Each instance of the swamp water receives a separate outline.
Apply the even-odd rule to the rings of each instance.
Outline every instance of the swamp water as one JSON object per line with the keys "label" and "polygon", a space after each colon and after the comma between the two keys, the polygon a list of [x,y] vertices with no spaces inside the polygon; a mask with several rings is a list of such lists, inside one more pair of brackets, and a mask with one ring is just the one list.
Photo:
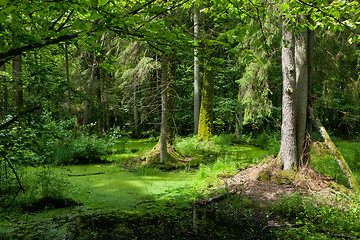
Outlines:
{"label": "swamp water", "polygon": [[[250,223],[248,218],[244,218],[235,220],[233,216],[210,210],[206,207],[198,209],[198,214],[195,227],[194,223],[192,203],[200,197],[207,194],[207,188],[202,181],[197,178],[197,170],[179,170],[172,172],[162,172],[155,169],[146,169],[136,172],[131,172],[122,168],[117,164],[103,164],[53,167],[48,170],[59,176],[63,176],[70,184],[66,196],[74,200],[82,205],[56,209],[52,209],[31,213],[13,213],[7,216],[2,214],[0,224],[0,239],[246,239],[254,235],[258,238],[269,237],[265,235],[256,235],[256,226]],[[256,159],[260,159],[265,153],[263,150],[250,146],[232,146],[234,152],[239,160],[252,162]],[[115,162],[117,158],[133,157],[152,147],[152,143],[142,149],[137,142],[137,146],[131,145],[125,147],[131,149],[141,149],[136,152],[127,151],[124,153],[111,156]]]}

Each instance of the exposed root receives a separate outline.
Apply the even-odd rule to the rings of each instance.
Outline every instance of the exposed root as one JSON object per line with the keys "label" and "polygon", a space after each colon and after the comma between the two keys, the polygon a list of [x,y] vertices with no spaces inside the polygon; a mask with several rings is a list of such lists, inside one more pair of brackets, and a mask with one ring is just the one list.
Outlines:
{"label": "exposed root", "polygon": [[160,162],[160,144],[158,143],[150,150],[142,154],[137,157],[130,160],[129,161],[127,165],[134,168],[145,166],[152,166],[154,165],[167,168],[178,168],[187,165],[190,160],[192,160],[192,158],[183,156],[176,148],[175,146],[169,146],[168,144],[167,150],[169,155],[169,159],[168,162],[164,163]]}

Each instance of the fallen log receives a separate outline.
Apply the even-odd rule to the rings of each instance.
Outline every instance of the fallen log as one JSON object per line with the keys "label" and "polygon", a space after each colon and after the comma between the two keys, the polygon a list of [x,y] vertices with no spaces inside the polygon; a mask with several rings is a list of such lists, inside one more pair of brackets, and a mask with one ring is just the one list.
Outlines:
{"label": "fallen log", "polygon": [[326,130],[321,124],[321,123],[319,119],[315,118],[314,113],[314,112],[311,106],[308,107],[309,116],[315,129],[320,133],[323,138],[325,142],[325,143],[330,150],[346,177],[351,188],[355,191],[358,189],[358,185],[357,181],[348,165],[346,161],[331,139]]}

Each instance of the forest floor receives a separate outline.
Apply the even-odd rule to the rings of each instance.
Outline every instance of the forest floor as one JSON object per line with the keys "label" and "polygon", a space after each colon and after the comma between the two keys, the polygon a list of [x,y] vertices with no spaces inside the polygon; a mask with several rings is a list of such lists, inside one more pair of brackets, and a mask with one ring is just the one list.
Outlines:
{"label": "forest floor", "polygon": [[[229,166],[231,162],[215,162],[209,176],[204,177],[211,182],[197,180],[206,167],[197,169],[179,170],[172,172],[163,172],[157,169],[143,169],[137,172],[132,172],[122,168],[116,164],[104,165],[65,166],[53,168],[62,176],[67,176],[71,183],[80,187],[68,196],[82,205],[35,212],[24,212],[19,215],[13,214],[5,217],[6,221],[0,221],[0,239],[169,239],[320,239],[356,239],[360,234],[360,228],[358,217],[354,217],[353,225],[346,229],[333,229],[334,224],[341,226],[341,221],[352,213],[349,209],[357,209],[360,202],[354,203],[352,191],[336,183],[334,179],[320,174],[309,168],[301,169],[294,172],[284,173],[274,158],[268,157],[261,160],[264,152],[254,146],[238,146],[227,146],[239,157],[238,161],[252,163],[235,174],[227,174],[221,166]],[[143,151],[152,146],[150,143]],[[216,167],[219,172],[215,174]],[[353,212],[358,216],[358,211]],[[119,157],[124,157],[122,153]]]}

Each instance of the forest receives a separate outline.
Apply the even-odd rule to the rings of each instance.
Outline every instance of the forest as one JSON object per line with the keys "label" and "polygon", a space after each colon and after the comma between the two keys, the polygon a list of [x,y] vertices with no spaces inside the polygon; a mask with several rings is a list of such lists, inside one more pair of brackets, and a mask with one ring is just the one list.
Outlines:
{"label": "forest", "polygon": [[273,239],[360,239],[360,107],[360,3],[355,0],[105,0],[0,0],[0,239]]}

